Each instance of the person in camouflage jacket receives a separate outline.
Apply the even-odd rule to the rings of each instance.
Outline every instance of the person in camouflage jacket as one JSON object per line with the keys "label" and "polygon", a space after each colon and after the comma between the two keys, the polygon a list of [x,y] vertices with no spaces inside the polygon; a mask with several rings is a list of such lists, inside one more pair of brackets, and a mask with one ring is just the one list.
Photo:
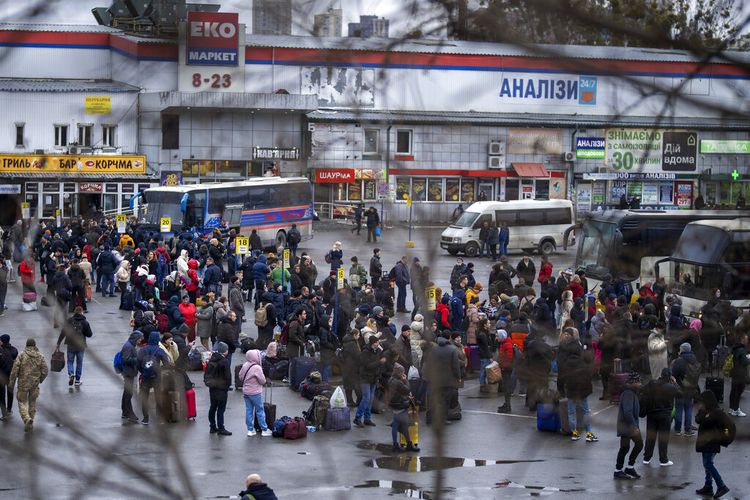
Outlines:
{"label": "person in camouflage jacket", "polygon": [[10,375],[9,384],[12,388],[17,383],[17,392],[16,396],[20,415],[25,425],[25,432],[31,432],[36,409],[35,404],[39,394],[39,386],[46,378],[48,374],[48,368],[46,360],[37,347],[35,339],[29,338],[26,342],[26,347],[16,360]]}

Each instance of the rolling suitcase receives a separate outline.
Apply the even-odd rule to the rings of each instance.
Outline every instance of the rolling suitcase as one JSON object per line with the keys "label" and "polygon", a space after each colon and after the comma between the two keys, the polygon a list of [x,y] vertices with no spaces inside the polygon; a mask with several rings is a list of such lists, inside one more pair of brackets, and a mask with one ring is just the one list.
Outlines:
{"label": "rolling suitcase", "polygon": [[621,359],[618,358],[614,360],[613,373],[611,374],[609,379],[610,403],[619,403],[622,391],[629,377],[629,373],[623,373],[623,367]]}
{"label": "rolling suitcase", "polygon": [[134,299],[132,290],[129,289],[122,293],[121,298],[119,309],[121,310],[132,311],[134,307]]}
{"label": "rolling suitcase", "polygon": [[349,408],[327,408],[326,415],[324,421],[324,429],[327,431],[334,431],[351,430],[351,421]]}
{"label": "rolling suitcase", "polygon": [[240,391],[243,389],[243,385],[244,385],[243,381],[240,377],[240,371],[243,365],[241,364],[236,366],[235,365],[234,374],[234,380],[235,390]]}
{"label": "rolling suitcase", "polygon": [[[266,385],[264,388],[264,399],[263,406],[267,427],[270,428],[272,423],[276,420],[276,406],[273,402],[272,386]],[[254,416],[254,427],[257,432],[261,432],[262,430],[257,417],[257,412]]]}
{"label": "rolling suitcase", "polygon": [[289,378],[290,388],[295,391],[299,391],[300,384],[304,381],[313,370],[315,366],[315,362],[314,358],[306,356],[302,356],[300,357],[292,358],[290,361],[290,369]]}
{"label": "rolling suitcase", "polygon": [[190,388],[185,391],[186,413],[186,418],[189,420],[194,420],[197,416],[196,394],[194,389]]}
{"label": "rolling suitcase", "polygon": [[537,427],[538,431],[553,432],[560,432],[561,428],[560,417],[560,405],[556,403],[543,403],[539,402],[536,407]]}
{"label": "rolling suitcase", "polygon": [[[713,392],[719,404],[723,403],[724,399],[725,379],[721,376],[724,360],[727,358],[722,349],[728,349],[725,345],[726,341],[724,336],[722,335],[720,343],[711,355],[713,356],[712,363],[712,369],[706,377],[705,380],[705,390]],[[713,370],[716,369],[716,376],[713,376]],[[722,362],[718,362],[720,358]]]}

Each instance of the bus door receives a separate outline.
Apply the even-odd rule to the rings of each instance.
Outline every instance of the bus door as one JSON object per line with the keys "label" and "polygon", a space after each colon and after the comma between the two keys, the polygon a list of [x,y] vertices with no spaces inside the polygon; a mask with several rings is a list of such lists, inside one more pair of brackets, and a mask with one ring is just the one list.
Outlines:
{"label": "bus door", "polygon": [[244,204],[234,204],[232,205],[226,205],[224,209],[223,216],[223,220],[227,222],[227,227],[232,228],[240,228],[241,216]]}

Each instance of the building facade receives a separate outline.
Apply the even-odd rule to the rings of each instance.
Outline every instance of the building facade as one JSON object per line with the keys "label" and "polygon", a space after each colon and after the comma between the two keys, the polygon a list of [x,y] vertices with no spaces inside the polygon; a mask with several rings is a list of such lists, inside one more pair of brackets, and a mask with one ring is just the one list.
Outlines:
{"label": "building facade", "polygon": [[[314,181],[316,201],[345,205],[389,201],[386,216],[393,221],[408,218],[404,194],[413,198],[415,220],[445,221],[456,207],[482,199],[571,198],[581,213],[638,197],[643,208],[688,209],[700,193],[708,203],[729,206],[750,195],[748,101],[750,76],[742,67],[724,62],[702,63],[683,53],[641,49],[565,46],[528,51],[505,45],[458,42],[432,46],[421,40],[394,43],[374,38],[353,42],[349,39],[248,35],[232,13],[201,13],[225,26],[226,41],[208,43],[194,30],[182,30],[178,40],[136,36],[109,28],[55,25],[0,25],[0,100],[5,110],[5,134],[0,134],[0,204],[8,214],[22,213],[18,202],[29,203],[32,214],[51,216],[127,208],[131,195],[151,185],[168,182],[194,183],[241,179],[274,171],[283,176],[307,175]],[[676,88],[681,98],[665,97]],[[747,55],[731,55],[746,63]]]}
{"label": "building facade", "polygon": [[292,29],[292,4],[291,0],[252,0],[252,33],[260,35],[291,35]]}
{"label": "building facade", "polygon": [[378,18],[377,16],[365,15],[360,17],[359,23],[348,23],[348,37],[361,38],[388,38],[389,34],[389,20],[385,18]]}
{"label": "building facade", "polygon": [[329,9],[327,12],[315,15],[314,17],[313,36],[326,37],[342,37],[342,22],[343,14],[341,9]]}

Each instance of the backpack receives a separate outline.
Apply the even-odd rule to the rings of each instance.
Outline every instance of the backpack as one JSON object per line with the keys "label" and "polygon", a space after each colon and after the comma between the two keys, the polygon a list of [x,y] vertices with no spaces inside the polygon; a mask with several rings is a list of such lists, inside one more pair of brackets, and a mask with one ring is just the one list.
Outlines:
{"label": "backpack", "polygon": [[144,379],[151,380],[156,379],[158,374],[157,369],[158,365],[158,361],[152,349],[147,349],[149,350],[144,351],[144,358],[141,370],[142,378]]}
{"label": "backpack", "polygon": [[289,327],[290,321],[287,321],[284,325],[281,331],[280,340],[281,344],[286,345],[288,344],[289,340]]}
{"label": "backpack", "polygon": [[329,251],[325,254],[324,258],[325,262],[329,264],[330,264],[332,260],[331,256],[331,252]]}
{"label": "backpack", "polygon": [[360,283],[360,278],[359,274],[355,273],[356,274],[351,274],[349,277],[349,285],[353,288],[360,288],[361,284]]}
{"label": "backpack", "polygon": [[463,311],[463,302],[457,296],[453,296],[450,301],[449,308],[449,321],[452,325],[455,317],[459,315],[459,311]]}
{"label": "backpack", "polygon": [[725,377],[731,377],[732,372],[734,368],[734,355],[730,355],[726,357],[722,367],[722,370]]}
{"label": "backpack", "polygon": [[160,313],[155,315],[155,321],[156,319],[158,329],[161,334],[165,333],[169,330],[168,326],[169,322],[168,316],[164,313]]}
{"label": "backpack", "polygon": [[206,368],[204,374],[204,383],[207,387],[212,388],[216,388],[218,365],[217,363],[209,361],[206,365]]}
{"label": "backpack", "polygon": [[255,321],[256,326],[261,327],[266,327],[268,324],[267,310],[268,304],[261,305],[257,310],[256,309],[254,323]]}
{"label": "backpack", "polygon": [[157,265],[158,269],[164,269],[164,267],[167,263],[166,258],[162,252],[158,252],[157,255]]}
{"label": "backpack", "polygon": [[312,403],[307,412],[303,412],[303,415],[308,424],[314,426],[318,427],[324,424],[326,414],[330,406],[329,396],[323,395],[318,395],[313,398]]}
{"label": "backpack", "polygon": [[720,445],[724,447],[728,447],[734,440],[736,436],[736,426],[733,421],[726,416],[726,414],[723,414],[724,429],[720,437]]}
{"label": "backpack", "polygon": [[124,370],[124,367],[122,361],[122,351],[118,351],[114,356],[113,361],[113,365],[114,369],[117,374],[122,374]]}
{"label": "backpack", "polygon": [[700,363],[696,362],[694,363],[686,363],[685,374],[683,378],[682,383],[684,389],[694,391],[698,389],[699,385],[699,380],[701,372],[701,367]]}
{"label": "backpack", "polygon": [[396,266],[392,267],[388,274],[388,279],[391,280],[395,280],[396,278]]}

